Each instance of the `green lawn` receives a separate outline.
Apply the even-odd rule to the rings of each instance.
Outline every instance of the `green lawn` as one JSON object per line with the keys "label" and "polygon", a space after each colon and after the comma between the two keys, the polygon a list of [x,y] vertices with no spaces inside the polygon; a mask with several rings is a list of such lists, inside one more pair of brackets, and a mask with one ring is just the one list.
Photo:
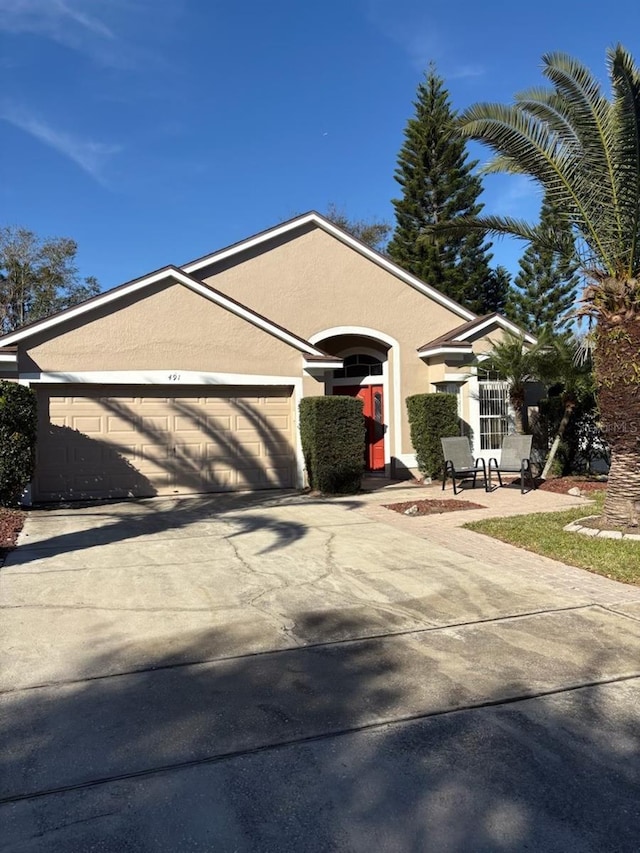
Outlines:
{"label": "green lawn", "polygon": [[567,533],[562,528],[569,522],[588,515],[596,515],[601,512],[604,496],[600,493],[592,506],[573,509],[561,512],[543,513],[505,518],[498,518],[468,523],[463,525],[468,529],[490,536],[528,550],[623,582],[640,585],[640,541],[596,539],[575,533]]}

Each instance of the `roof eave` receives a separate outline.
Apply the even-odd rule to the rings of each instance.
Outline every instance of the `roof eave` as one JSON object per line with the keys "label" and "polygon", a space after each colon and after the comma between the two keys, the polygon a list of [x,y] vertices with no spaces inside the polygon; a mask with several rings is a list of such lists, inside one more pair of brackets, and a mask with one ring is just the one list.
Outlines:
{"label": "roof eave", "polygon": [[418,352],[418,356],[422,359],[443,355],[458,356],[462,357],[466,355],[473,355],[473,349],[471,345],[461,346],[450,346],[444,345],[425,349],[421,348]]}

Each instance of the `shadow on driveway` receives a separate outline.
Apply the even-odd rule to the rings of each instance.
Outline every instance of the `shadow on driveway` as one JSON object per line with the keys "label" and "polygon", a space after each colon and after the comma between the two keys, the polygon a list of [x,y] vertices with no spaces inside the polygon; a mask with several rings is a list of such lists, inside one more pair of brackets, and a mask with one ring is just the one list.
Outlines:
{"label": "shadow on driveway", "polygon": [[[464,695],[444,660],[428,665],[417,656],[412,671],[408,652],[393,641],[376,640],[326,644],[312,648],[236,656],[213,664],[173,665],[170,659],[151,657],[147,671],[7,694],[3,697],[6,742],[2,752],[4,849],[26,851],[124,850],[139,851],[211,850],[220,851],[446,851],[637,851],[640,834],[640,692],[637,678],[538,695],[529,679],[508,677],[488,696],[457,703],[456,710],[428,712],[410,707],[414,690],[446,685],[451,696]],[[599,650],[590,659],[586,676],[619,671],[615,650]],[[206,644],[224,648],[229,640],[212,631]],[[348,629],[354,636],[364,627],[353,619]],[[196,658],[199,651],[185,647],[184,654]],[[110,661],[96,656],[98,670]]]}
{"label": "shadow on driveway", "polygon": [[[232,515],[247,510],[285,506],[320,507],[330,505],[327,499],[309,497],[295,493],[281,494],[268,492],[194,496],[173,499],[161,498],[120,502],[88,503],[39,507],[35,512],[54,526],[56,522],[78,521],[78,529],[30,542],[27,537],[16,549],[8,562],[11,566],[27,564],[43,557],[42,552],[64,554],[80,551],[97,546],[118,543],[157,533],[182,530],[192,525],[214,522],[218,519],[233,523],[241,528],[232,537],[248,534],[258,529],[271,532],[273,536],[273,543],[265,549],[265,553],[283,548],[303,538],[310,530],[307,524],[292,520],[281,520],[266,514]],[[346,510],[357,509],[362,503],[355,500],[341,500],[340,505]],[[95,519],[95,526],[85,523],[86,519]]]}

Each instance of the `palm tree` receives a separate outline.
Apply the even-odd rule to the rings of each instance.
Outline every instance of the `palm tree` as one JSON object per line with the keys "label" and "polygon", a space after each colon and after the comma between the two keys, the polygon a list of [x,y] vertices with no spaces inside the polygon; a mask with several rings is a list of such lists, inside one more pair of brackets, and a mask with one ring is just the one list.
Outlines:
{"label": "palm tree", "polygon": [[475,361],[479,372],[494,372],[507,383],[509,400],[514,416],[515,429],[518,434],[524,434],[525,387],[528,382],[535,381],[538,377],[538,365],[540,349],[540,344],[529,346],[523,338],[507,332],[503,341],[497,343],[493,342],[491,351],[484,357]]}
{"label": "palm tree", "polygon": [[541,475],[542,479],[546,479],[551,469],[561,443],[579,405],[588,399],[593,400],[594,390],[593,374],[589,357],[578,358],[578,352],[581,347],[580,342],[564,334],[556,335],[547,336],[536,365],[537,378],[547,385],[562,385],[560,396],[563,413]]}
{"label": "palm tree", "polygon": [[[460,118],[461,131],[466,137],[486,143],[496,155],[486,171],[527,175],[536,181],[551,203],[566,215],[572,230],[571,239],[555,230],[547,231],[548,245],[560,253],[574,252],[587,283],[578,313],[594,321],[595,356],[594,363],[599,405],[604,431],[611,449],[611,467],[603,518],[610,524],[637,525],[640,505],[640,70],[627,50],[617,45],[606,53],[611,87],[611,96],[604,95],[595,76],[576,59],[556,53],[543,56],[543,73],[552,86],[536,88],[515,96],[513,105],[479,104],[470,107]],[[451,227],[483,229],[495,234],[512,234],[530,241],[537,235],[534,227],[513,218],[490,216],[457,220]]]}

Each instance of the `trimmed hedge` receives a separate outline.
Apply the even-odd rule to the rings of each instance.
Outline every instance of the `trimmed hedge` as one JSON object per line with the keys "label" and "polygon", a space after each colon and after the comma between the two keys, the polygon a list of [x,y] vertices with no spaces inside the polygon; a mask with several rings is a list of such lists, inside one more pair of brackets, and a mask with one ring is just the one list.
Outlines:
{"label": "trimmed hedge", "polygon": [[457,407],[457,398],[455,394],[437,392],[412,395],[406,399],[412,444],[416,452],[417,465],[423,475],[436,479],[442,476],[444,461],[440,438],[460,435],[460,423]]}
{"label": "trimmed hedge", "polygon": [[32,478],[35,462],[35,449],[37,430],[36,394],[30,389],[16,383],[0,380],[0,505],[9,506],[17,504],[25,488]]}
{"label": "trimmed hedge", "polygon": [[302,446],[309,483],[312,489],[335,494],[355,493],[359,490],[364,469],[365,437],[365,426],[362,400],[345,396],[304,397],[300,403],[300,427]]}

